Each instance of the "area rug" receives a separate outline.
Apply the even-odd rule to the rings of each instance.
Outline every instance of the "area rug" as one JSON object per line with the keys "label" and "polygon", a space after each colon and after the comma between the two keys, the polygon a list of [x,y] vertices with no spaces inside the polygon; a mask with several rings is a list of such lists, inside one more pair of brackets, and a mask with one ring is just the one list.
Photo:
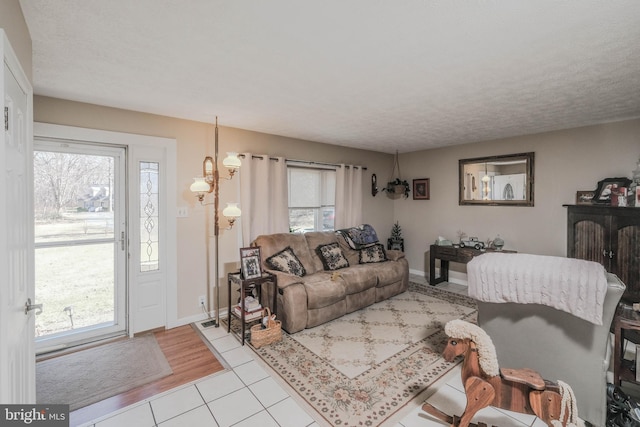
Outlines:
{"label": "area rug", "polygon": [[107,344],[46,360],[36,363],[36,401],[40,404],[69,404],[72,411],[172,374],[171,368],[152,333],[143,336]]}
{"label": "area rug", "polygon": [[457,318],[475,322],[477,310],[474,300],[465,296],[411,282],[407,292],[322,325],[290,335],[283,333],[283,341],[254,350],[265,364],[281,377],[312,408],[330,425],[351,426],[378,426],[392,418],[438,379],[457,365],[459,361],[448,363],[440,356],[447,339],[443,329],[446,322]]}

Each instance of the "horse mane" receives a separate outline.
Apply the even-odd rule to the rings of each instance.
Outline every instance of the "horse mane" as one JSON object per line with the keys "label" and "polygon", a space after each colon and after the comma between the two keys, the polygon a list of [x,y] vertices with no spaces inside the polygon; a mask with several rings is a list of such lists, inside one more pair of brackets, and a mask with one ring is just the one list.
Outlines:
{"label": "horse mane", "polygon": [[452,338],[465,339],[469,339],[476,343],[478,352],[480,368],[489,376],[495,376],[499,375],[499,367],[494,344],[488,334],[478,326],[474,324],[458,319],[455,319],[448,322],[445,326],[445,331],[446,335]]}

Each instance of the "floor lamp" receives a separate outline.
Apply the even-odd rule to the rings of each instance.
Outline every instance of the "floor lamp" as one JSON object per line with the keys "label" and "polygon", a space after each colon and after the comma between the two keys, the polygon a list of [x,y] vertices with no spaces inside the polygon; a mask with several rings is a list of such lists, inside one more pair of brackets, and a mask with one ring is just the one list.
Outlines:
{"label": "floor lamp", "polygon": [[[215,267],[214,274],[216,289],[216,320],[211,319],[210,310],[211,305],[209,276],[207,279],[207,301],[209,320],[201,324],[205,327],[214,325],[220,327],[220,302],[219,269],[219,236],[220,232],[219,219],[219,182],[220,178],[218,164],[218,121],[216,115],[215,130],[215,134],[214,157],[206,156],[203,162],[203,176],[194,178],[194,183],[191,184],[190,190],[195,193],[199,201],[203,206],[213,204],[214,210]],[[226,157],[223,161],[223,166],[228,169],[229,175],[226,179],[231,179],[236,171],[241,165],[241,161],[235,152],[228,152]],[[236,203],[228,203],[222,213],[227,218],[229,225],[226,229],[231,229],[241,212]],[[204,202],[206,194],[213,192],[214,198],[213,202],[206,203]]]}

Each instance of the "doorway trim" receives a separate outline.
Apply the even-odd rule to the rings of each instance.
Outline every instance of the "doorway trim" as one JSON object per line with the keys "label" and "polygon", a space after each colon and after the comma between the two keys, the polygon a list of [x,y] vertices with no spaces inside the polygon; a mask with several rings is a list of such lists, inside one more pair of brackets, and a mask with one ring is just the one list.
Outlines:
{"label": "doorway trim", "polygon": [[[155,151],[157,158],[161,158],[165,171],[161,184],[162,197],[159,201],[160,209],[164,212],[160,225],[164,230],[165,247],[162,253],[164,269],[162,273],[164,277],[162,290],[164,294],[162,300],[164,311],[162,319],[148,319],[140,318],[144,312],[136,312],[135,307],[137,306],[139,285],[136,281],[137,274],[131,274],[132,269],[138,267],[131,265],[131,260],[140,258],[131,256],[132,251],[139,251],[139,245],[134,244],[140,233],[140,225],[135,206],[129,206],[127,214],[127,223],[129,239],[128,276],[128,328],[130,336],[143,330],[136,327],[144,325],[144,331],[150,327],[172,327],[178,324],[177,311],[177,224],[176,219],[177,143],[175,139],[101,130],[35,122],[33,130],[34,137],[51,138],[123,146],[127,147],[128,171],[127,199],[131,200],[134,191],[133,183],[137,182],[136,175],[138,160],[150,151]],[[158,161],[155,157],[152,161]]]}

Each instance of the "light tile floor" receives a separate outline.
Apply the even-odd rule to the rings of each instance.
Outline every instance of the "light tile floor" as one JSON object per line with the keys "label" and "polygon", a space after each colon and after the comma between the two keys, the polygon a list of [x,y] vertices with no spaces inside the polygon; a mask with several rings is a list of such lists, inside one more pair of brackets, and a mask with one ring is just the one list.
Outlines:
{"label": "light tile floor", "polygon": [[[252,426],[271,427],[300,427],[325,425],[324,421],[315,421],[311,412],[307,413],[294,399],[295,392],[290,392],[273,378],[254,359],[253,353],[247,346],[243,347],[235,337],[227,334],[224,328],[201,329],[205,337],[211,342],[222,362],[229,369],[152,397],[82,425],[82,427],[163,427],[184,426],[247,427]],[[427,401],[439,409],[449,414],[462,414],[466,400],[460,377],[460,371],[457,367],[433,385]],[[506,427],[545,427],[544,423],[535,417],[487,408],[478,413],[473,420]],[[392,427],[441,427],[445,424],[429,416],[418,406]],[[466,286],[444,283],[439,288],[466,294]],[[412,275],[410,280],[427,284],[423,277]]]}

